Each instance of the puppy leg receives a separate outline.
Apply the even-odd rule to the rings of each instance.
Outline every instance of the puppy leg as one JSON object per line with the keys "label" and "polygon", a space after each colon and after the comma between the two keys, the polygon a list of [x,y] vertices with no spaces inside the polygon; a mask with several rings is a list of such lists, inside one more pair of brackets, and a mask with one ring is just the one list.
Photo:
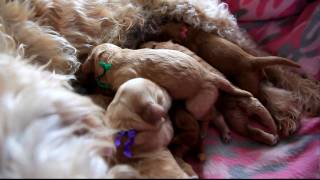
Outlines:
{"label": "puppy leg", "polygon": [[223,142],[226,143],[230,143],[232,138],[231,136],[231,132],[229,128],[224,119],[224,118],[221,113],[220,113],[215,110],[217,114],[216,118],[212,119],[212,121],[211,121],[215,127],[219,132]]}
{"label": "puppy leg", "polygon": [[249,104],[249,108],[247,108],[247,112],[249,116],[255,115],[259,117],[257,118],[261,124],[270,130],[273,135],[277,134],[277,127],[274,120],[268,110],[262,105],[258,99],[252,97],[247,104],[242,104],[242,106],[248,106]]}
{"label": "puppy leg", "polygon": [[205,147],[204,142],[204,138],[201,138],[200,136],[198,143],[199,141],[198,149],[199,147],[198,151],[199,149],[198,155],[198,159],[202,162],[204,162],[206,160]]}
{"label": "puppy leg", "polygon": [[219,75],[215,75],[215,77],[214,81],[217,87],[221,90],[230,94],[237,96],[251,96],[253,95],[249,92],[245,90],[243,90],[231,84],[226,78],[222,77]]}
{"label": "puppy leg", "polygon": [[278,138],[279,139],[277,135],[274,135],[266,132],[260,129],[254,127],[250,125],[247,126],[248,134],[250,136],[257,141],[263,143],[270,145],[274,145],[278,142]]}

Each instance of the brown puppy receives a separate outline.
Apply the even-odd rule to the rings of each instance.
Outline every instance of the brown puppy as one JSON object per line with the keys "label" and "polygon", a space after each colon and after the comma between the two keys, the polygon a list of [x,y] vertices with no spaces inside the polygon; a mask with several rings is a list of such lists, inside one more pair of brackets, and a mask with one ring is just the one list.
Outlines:
{"label": "brown puppy", "polygon": [[[147,178],[184,178],[188,177],[184,171],[179,166],[173,157],[167,149],[167,147],[173,136],[173,130],[170,119],[168,119],[167,112],[171,104],[171,98],[165,90],[149,80],[141,78],[137,78],[124,82],[119,88],[113,100],[107,109],[105,116],[105,125],[121,131],[132,130],[136,131],[132,146],[128,148],[132,152],[132,157],[126,157],[123,150],[122,146],[118,146],[117,154],[115,160],[116,163],[127,163],[131,165],[140,172],[141,175]],[[160,168],[156,168],[157,165],[161,166]]]}
{"label": "brown puppy", "polygon": [[259,57],[254,57],[246,52],[237,45],[217,35],[193,28],[180,23],[170,23],[161,27],[161,30],[164,36],[167,36],[177,42],[187,47],[192,51],[207,61],[211,65],[216,68],[229,78],[232,78],[239,87],[252,93],[255,97],[259,97],[260,89],[260,82],[263,77],[262,71],[264,67],[274,65],[283,65],[295,67],[300,67],[299,65],[285,58],[275,56]]}
{"label": "brown puppy", "polygon": [[[248,136],[260,142],[268,144],[272,144],[277,142],[277,136],[275,124],[267,109],[255,98],[235,97],[224,95],[222,99],[222,96],[219,101],[222,102],[221,107],[226,114],[226,119],[232,128],[233,128],[238,132],[243,135]],[[191,56],[199,62],[210,71],[220,75],[221,77],[225,76],[222,74],[188,49],[178,44],[172,43],[172,40],[167,42],[147,42],[140,47],[149,48],[155,48],[172,49],[180,51],[185,53]],[[221,113],[214,108],[213,108],[210,114],[204,117],[208,119],[203,122],[212,122],[217,129],[220,133],[223,142],[228,143],[231,141],[231,133],[229,128],[225,121],[225,120]],[[265,122],[264,125],[271,130],[272,134],[265,133],[263,130],[257,129],[253,127],[251,129],[249,122],[250,117],[256,109],[260,109],[256,114],[255,118],[261,120],[261,122]],[[252,136],[253,131],[259,131],[264,132],[256,138]],[[249,130],[245,130],[249,127]],[[269,95],[270,97],[271,91]]]}
{"label": "brown puppy", "polygon": [[[181,45],[171,42],[173,41],[161,42],[157,42],[151,41],[141,45],[140,48],[163,49],[170,49],[179,51],[184,53],[190,56],[195,60],[197,61],[204,67],[211,72],[221,77],[221,78],[225,78],[223,74],[217,70],[201,58],[187,48]],[[219,132],[221,136],[223,142],[228,143],[231,141],[230,129],[228,127],[225,123],[222,114],[219,112],[214,108],[212,108],[211,113],[206,116],[204,121],[202,121],[200,126],[204,126],[204,127],[208,126],[208,122],[212,122]],[[186,112],[182,112],[184,110],[181,110],[177,109],[181,112],[176,112],[177,113],[176,118],[178,119],[173,121],[180,121],[183,117],[190,120],[188,121],[191,125],[192,119],[192,115],[191,115]],[[199,152],[199,159],[203,161],[204,159],[205,161],[204,147],[203,142],[202,144],[203,139],[200,139],[200,142],[198,142]],[[182,146],[178,146],[182,148],[178,151],[184,151]],[[197,125],[193,124],[195,129],[192,131],[195,131]],[[202,136],[205,135],[206,132],[202,132]],[[194,132],[193,136],[195,137],[196,136],[196,132]],[[189,138],[186,139],[190,139],[190,136]],[[187,142],[190,143],[190,141]]]}
{"label": "brown puppy", "polygon": [[[149,79],[165,88],[173,99],[182,100],[186,100],[186,108],[197,120],[201,120],[206,115],[217,100],[219,90],[239,96],[252,96],[249,92],[240,89],[234,86],[227,80],[216,74],[209,71],[191,57],[179,51],[160,49],[141,49],[137,50],[123,49],[112,44],[107,43],[97,46],[82,67],[82,72],[85,74],[93,73],[96,77],[100,77],[99,75],[103,74],[103,70],[99,64],[100,58],[104,62],[112,64],[112,68],[110,70],[105,76],[101,77],[100,82],[109,83],[115,91],[121,84],[130,79],[137,77],[143,77]],[[206,129],[201,130],[205,133]]]}

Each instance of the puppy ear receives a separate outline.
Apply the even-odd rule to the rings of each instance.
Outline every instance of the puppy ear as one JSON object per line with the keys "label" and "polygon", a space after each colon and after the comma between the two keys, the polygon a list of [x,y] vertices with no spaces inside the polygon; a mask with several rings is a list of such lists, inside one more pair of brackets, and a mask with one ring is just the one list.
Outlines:
{"label": "puppy ear", "polygon": [[155,125],[161,122],[161,119],[166,117],[166,113],[162,106],[161,106],[158,104],[148,104],[143,112],[142,118],[147,122],[151,124],[155,124]]}

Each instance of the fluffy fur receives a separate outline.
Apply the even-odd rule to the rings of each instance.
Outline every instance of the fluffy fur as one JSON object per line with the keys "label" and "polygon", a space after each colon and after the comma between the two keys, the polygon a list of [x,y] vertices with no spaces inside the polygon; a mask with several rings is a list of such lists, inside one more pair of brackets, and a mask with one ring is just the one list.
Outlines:
{"label": "fluffy fur", "polygon": [[[218,0],[204,0],[200,1],[192,0],[126,0],[122,1],[110,0],[97,0],[89,1],[77,0],[69,1],[65,0],[59,1],[55,0],[9,1],[3,1],[0,1],[0,11],[1,27],[11,36],[17,41],[24,44],[27,57],[36,57],[33,63],[40,64],[46,64],[51,61],[48,68],[54,70],[58,73],[69,73],[73,74],[78,69],[80,62],[84,61],[89,52],[97,45],[102,43],[109,42],[123,46],[134,48],[141,42],[145,40],[148,35],[155,36],[160,32],[159,25],[168,21],[175,21],[184,22],[193,27],[198,28],[210,33],[217,34],[237,44],[242,48],[254,55],[262,55],[267,53],[261,52],[245,33],[241,31],[237,25],[236,20],[229,12],[226,4],[222,3]],[[282,68],[268,68],[267,72],[267,76],[277,87],[284,88],[293,92],[293,94],[299,97],[299,103],[303,109],[311,112],[311,116],[319,114],[320,104],[320,85],[311,80],[302,78],[298,75]]]}
{"label": "fluffy fur", "polygon": [[73,77],[56,75],[50,72],[41,70],[45,67],[37,67],[27,64],[28,60],[24,59],[22,54],[23,50],[21,45],[17,52],[13,39],[6,34],[0,32],[0,122],[1,126],[0,131],[0,177],[5,178],[108,178],[113,178],[118,177],[120,169],[128,175],[139,177],[139,174],[129,166],[120,166],[115,169],[108,165],[107,160],[112,153],[113,147],[111,140],[112,134],[116,131],[104,127],[102,123],[102,110],[89,99],[74,93],[66,81]]}
{"label": "fluffy fur", "polygon": [[[84,61],[89,52],[91,52],[92,48],[101,43],[110,42],[127,47],[135,47],[141,42],[145,40],[147,33],[152,35],[159,33],[158,25],[168,20],[183,21],[194,27],[197,27],[205,31],[217,34],[239,45],[244,49],[253,54],[261,55],[264,53],[257,50],[255,44],[250,41],[247,35],[238,28],[235,18],[229,13],[226,4],[221,3],[217,0],[204,0],[200,1],[194,0],[126,0],[122,1],[112,0],[95,0],[91,1],[77,0],[72,1],[64,0],[33,0],[29,1],[11,0],[2,0],[0,3],[0,30],[7,34],[4,36],[0,36],[1,47],[7,55],[11,53],[15,54],[13,60],[17,57],[16,49],[11,47],[15,41],[2,41],[9,38],[21,43],[18,53],[24,52],[27,58],[34,59],[29,61],[32,64],[48,65],[42,69],[49,69],[61,74],[74,74],[78,69],[80,63]],[[267,77],[278,87],[287,88],[288,92],[298,97],[298,105],[315,114],[319,114],[320,102],[320,85],[308,79],[302,79],[299,75],[280,68],[267,68]],[[29,77],[21,73],[17,79],[23,80]],[[17,71],[26,67],[19,64],[13,71]],[[73,102],[72,98],[68,103]],[[36,107],[40,109],[44,106]],[[33,84],[38,81],[32,81]],[[123,170],[123,167],[117,168]],[[9,58],[5,55],[5,59]],[[4,86],[3,82],[0,86]],[[87,165],[90,163],[83,163]]]}
{"label": "fluffy fur", "polygon": [[[262,100],[267,108],[268,108],[276,120],[279,132],[282,136],[286,137],[296,132],[298,129],[300,125],[300,119],[302,116],[301,112],[302,110],[298,103],[299,103],[299,97],[296,97],[292,92],[287,90],[274,87],[270,85],[265,84],[262,88],[263,89]],[[278,107],[276,108],[273,107]]]}

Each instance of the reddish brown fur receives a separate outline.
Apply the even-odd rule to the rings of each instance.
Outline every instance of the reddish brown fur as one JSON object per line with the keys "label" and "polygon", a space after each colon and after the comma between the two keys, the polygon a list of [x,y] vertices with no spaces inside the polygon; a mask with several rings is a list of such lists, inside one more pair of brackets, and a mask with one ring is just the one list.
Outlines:
{"label": "reddish brown fur", "polygon": [[[191,57],[178,51],[159,49],[141,49],[137,50],[123,49],[117,46],[110,44],[104,44],[97,46],[82,67],[82,72],[86,74],[93,72],[96,77],[102,73],[101,67],[99,67],[98,62],[101,58],[105,61],[112,64],[112,67],[108,73],[100,80],[105,83],[109,83],[115,91],[121,84],[130,79],[137,77],[143,77],[149,79],[163,87],[169,92],[170,96],[174,99],[186,100],[186,106],[188,110],[197,120],[201,120],[209,111],[217,99],[219,90],[225,91],[232,94],[240,96],[251,96],[251,94],[234,86],[227,80],[219,75],[209,71]],[[207,127],[203,126],[202,132],[206,132]]]}
{"label": "reddish brown fur", "polygon": [[[238,98],[240,97],[235,98],[231,96],[225,96],[218,101],[222,103],[220,105],[226,121],[231,128],[235,131],[242,135],[249,137],[259,142],[264,143],[270,145],[274,145],[278,142],[279,138],[277,134],[277,128],[275,123],[271,115],[268,111],[257,99],[252,97],[250,98]],[[251,122],[253,121],[254,120],[264,127],[268,129],[268,132],[258,127],[253,126]]]}
{"label": "reddish brown fur", "polygon": [[[181,45],[173,43],[172,41],[162,42],[156,42],[153,41],[142,44],[140,47],[142,48],[163,49],[170,49],[179,51],[184,53],[190,56],[208,70],[213,73],[221,77],[221,78],[225,78],[224,75],[214,68],[201,58],[187,48]],[[203,126],[202,130],[202,136],[205,136],[206,132],[203,132],[203,130],[207,129],[207,125],[208,127],[210,120],[216,127],[221,133],[222,140],[226,143],[230,142],[231,139],[230,132],[229,128],[225,125],[224,120],[221,114],[214,108],[213,107],[211,113],[207,115],[201,123],[201,126]],[[203,139],[199,139],[201,140],[197,143],[199,147],[199,156],[201,160],[205,160],[204,147],[203,142],[202,144]],[[192,122],[191,118],[193,117],[187,113],[188,112],[182,113],[180,111],[180,118],[178,118],[178,120],[183,117],[190,119],[188,122]],[[182,146],[178,146],[181,147],[180,151],[184,151]],[[196,137],[196,133],[192,135],[194,136],[192,137]],[[199,126],[198,124],[195,126]],[[187,142],[190,143],[190,141]],[[182,111],[184,110],[179,110]]]}
{"label": "reddish brown fur", "polygon": [[267,66],[276,65],[283,65],[295,67],[300,67],[299,65],[287,59],[280,57],[273,56],[261,57],[255,57],[249,54],[242,49],[237,45],[217,35],[210,33],[205,32],[188,26],[188,32],[185,38],[181,37],[180,31],[186,25],[175,23],[170,23],[165,25],[161,29],[163,34],[187,47],[198,55],[203,58],[211,65],[216,68],[229,78],[229,77],[235,80],[236,85],[237,85],[241,88],[250,92],[255,96],[258,97],[260,92],[260,82],[262,79],[262,69]]}
{"label": "reddish brown fur", "polygon": [[[269,144],[273,144],[277,142],[277,136],[276,127],[272,118],[268,111],[258,100],[254,98],[236,97],[230,97],[225,95],[221,100],[223,110],[226,114],[227,120],[231,127],[242,135],[249,136],[254,139],[263,143]],[[178,50],[191,56],[199,62],[206,68],[212,72],[218,74],[222,77],[225,76],[211,66],[198,56],[188,49],[178,44],[175,44],[170,41],[158,43],[159,42],[149,42],[142,45],[141,47],[148,48],[158,48],[171,49]],[[209,114],[205,118],[207,119],[203,122],[212,122],[217,129],[220,133],[223,141],[227,143],[231,141],[231,135],[230,130],[228,126],[225,122],[225,120],[221,113],[214,108],[213,108]],[[258,119],[259,119],[271,130],[272,134],[267,133],[262,130],[251,127],[249,123],[250,117],[254,112],[256,109],[257,111],[256,115]],[[252,136],[256,133],[260,136]],[[286,101],[283,101],[285,105]]]}

